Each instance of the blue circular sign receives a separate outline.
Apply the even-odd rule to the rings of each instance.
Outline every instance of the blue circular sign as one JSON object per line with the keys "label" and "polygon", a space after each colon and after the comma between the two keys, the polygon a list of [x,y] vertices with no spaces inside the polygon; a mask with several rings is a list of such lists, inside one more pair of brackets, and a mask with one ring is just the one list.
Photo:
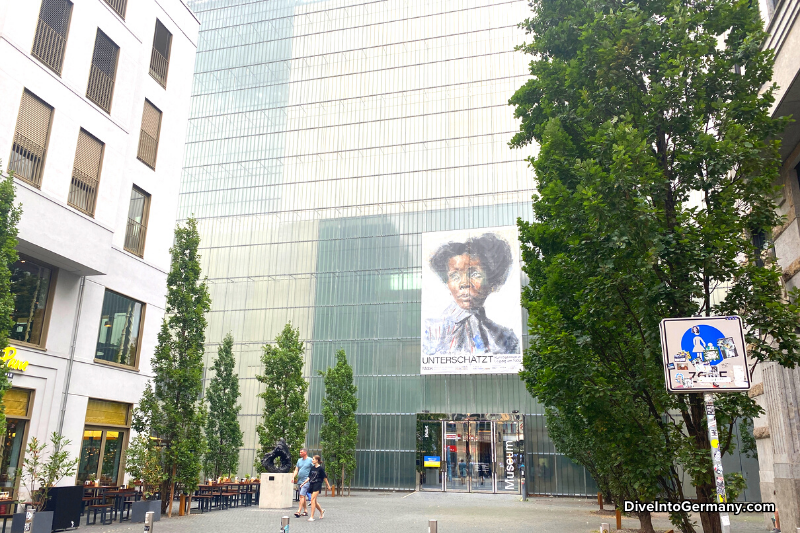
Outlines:
{"label": "blue circular sign", "polygon": [[723,358],[718,346],[718,342],[726,337],[718,329],[707,325],[698,325],[688,329],[681,338],[681,349],[690,354],[690,358],[692,362],[698,360],[709,363],[710,365],[715,366],[722,362]]}

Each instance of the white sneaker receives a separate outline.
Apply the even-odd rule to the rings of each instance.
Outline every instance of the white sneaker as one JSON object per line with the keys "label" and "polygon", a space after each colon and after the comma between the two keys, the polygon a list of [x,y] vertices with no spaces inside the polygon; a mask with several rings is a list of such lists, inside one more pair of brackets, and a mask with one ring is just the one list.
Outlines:
{"label": "white sneaker", "polygon": [[313,518],[309,518],[308,521],[315,521],[315,519]]}

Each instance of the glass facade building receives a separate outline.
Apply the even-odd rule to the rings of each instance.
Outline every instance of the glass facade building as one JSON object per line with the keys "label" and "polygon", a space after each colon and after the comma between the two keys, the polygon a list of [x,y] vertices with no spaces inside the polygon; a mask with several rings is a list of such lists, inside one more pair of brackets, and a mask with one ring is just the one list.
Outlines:
{"label": "glass facade building", "polygon": [[[525,0],[450,0],[412,1],[195,0],[189,4],[201,21],[182,185],[179,219],[194,215],[200,224],[203,272],[209,277],[212,301],[207,338],[206,367],[210,367],[225,333],[233,333],[242,393],[240,422],[246,437],[240,457],[240,474],[251,473],[258,444],[255,428],[262,411],[258,401],[261,346],[273,340],[288,321],[299,328],[306,345],[305,374],[310,382],[307,446],[318,451],[323,383],[317,372],[333,364],[335,351],[343,347],[354,370],[359,400],[356,488],[413,489],[422,470],[420,423],[431,412],[453,421],[469,418],[494,421],[491,427],[472,424],[473,432],[487,431],[485,443],[496,442],[500,429],[512,427],[524,440],[516,460],[526,465],[529,492],[547,494],[594,494],[597,489],[586,471],[555,451],[544,426],[543,409],[530,397],[517,375],[421,375],[421,237],[424,232],[505,226],[530,217],[534,182],[526,160],[533,150],[511,150],[507,143],[518,127],[507,99],[528,79],[526,56],[513,50],[526,36],[517,26],[530,12]],[[522,415],[524,423],[509,422],[512,413]]]}

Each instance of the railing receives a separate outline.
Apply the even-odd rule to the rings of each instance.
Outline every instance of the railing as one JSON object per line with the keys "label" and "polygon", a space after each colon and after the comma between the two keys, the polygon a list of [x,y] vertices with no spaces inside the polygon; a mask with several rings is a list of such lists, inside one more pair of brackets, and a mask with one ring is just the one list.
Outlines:
{"label": "railing", "polygon": [[126,10],[126,0],[105,0],[108,5],[115,11],[124,19]]}
{"label": "railing", "polygon": [[20,133],[16,132],[14,139],[8,170],[13,172],[16,177],[40,189],[43,169],[43,165],[46,149],[32,141]]}
{"label": "railing", "polygon": [[168,68],[169,64],[168,59],[161,54],[154,46],[152,49],[150,65],[150,74],[162,87],[166,88]]}
{"label": "railing", "polygon": [[36,30],[32,54],[60,76],[63,63],[66,39],[52,28],[43,20],[39,19]]}
{"label": "railing", "polygon": [[143,130],[141,130],[137,158],[153,169],[155,169],[158,143],[157,139],[156,139]]}
{"label": "railing", "polygon": [[132,219],[128,218],[125,238],[124,249],[138,256],[142,257],[147,229],[145,225]]}
{"label": "railing", "polygon": [[107,112],[110,112],[114,83],[114,79],[109,76],[93,64],[91,67],[87,92],[87,97]]}
{"label": "railing", "polygon": [[87,174],[74,167],[68,198],[68,204],[73,207],[91,216],[94,216],[98,185],[98,179]]}

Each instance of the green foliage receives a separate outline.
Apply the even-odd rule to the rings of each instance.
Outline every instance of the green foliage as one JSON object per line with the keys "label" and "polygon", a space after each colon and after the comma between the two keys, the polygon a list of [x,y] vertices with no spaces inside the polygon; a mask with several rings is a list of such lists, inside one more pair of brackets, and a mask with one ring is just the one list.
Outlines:
{"label": "green foliage", "polygon": [[299,336],[299,329],[293,329],[289,322],[276,338],[276,345],[264,345],[261,360],[265,374],[257,377],[258,381],[265,385],[265,391],[258,396],[264,400],[262,423],[256,426],[261,450],[257,456],[254,467],[260,472],[264,471],[260,459],[267,453],[273,450],[277,439],[284,438],[295,458],[304,441],[309,412],[305,394],[309,385],[302,375],[304,348]]}
{"label": "green foliage", "polygon": [[742,492],[746,489],[747,485],[746,481],[741,473],[737,472],[733,472],[724,475],[725,480],[727,501],[732,502],[736,500]]}
{"label": "green foliage", "polygon": [[162,466],[163,461],[162,451],[156,444],[155,440],[139,434],[131,440],[127,449],[126,462],[126,471],[135,481],[141,481],[144,498],[150,500],[158,490],[160,486],[167,478]]}
{"label": "green foliage", "polygon": [[357,389],[353,381],[353,371],[347,361],[345,350],[339,349],[336,353],[336,365],[318,373],[323,377],[325,388],[325,396],[322,400],[322,409],[323,421],[320,431],[320,438],[323,456],[329,478],[337,487],[340,494],[345,481],[349,481],[356,467],[355,451],[358,433],[358,427],[355,414],[358,406]]}
{"label": "green foliage", "polygon": [[[0,171],[0,350],[8,346],[8,336],[13,326],[12,313],[14,309],[14,297],[11,291],[11,273],[10,268],[18,259],[16,248],[17,244],[17,225],[21,216],[21,205],[14,205],[15,197],[15,191],[13,175],[5,176]],[[11,385],[7,377],[8,367],[4,360],[0,364],[0,435],[5,435],[6,422],[3,398],[5,392]],[[3,163],[0,159],[0,167]]]}
{"label": "green foliage", "polygon": [[72,444],[70,440],[54,432],[50,438],[51,452],[46,457],[47,443],[41,442],[35,437],[30,438],[23,461],[22,476],[22,483],[28,492],[33,506],[37,511],[41,511],[45,506],[49,498],[49,490],[63,478],[75,475],[78,458],[70,459],[69,453],[63,449]]}
{"label": "green foliage", "polygon": [[[202,280],[198,251],[200,240],[196,221],[190,217],[184,227],[176,227],[174,244],[171,250],[171,267],[167,279],[168,290],[166,311],[152,362],[154,375],[153,386],[148,384],[134,414],[133,427],[137,432],[156,437],[163,450],[160,456],[166,477],[162,485],[162,495],[171,494],[172,483],[178,483],[184,491],[191,492],[197,487],[206,445],[203,433],[206,417],[205,407],[202,398],[203,359],[206,322],[205,315],[211,306],[206,281]],[[162,496],[163,513],[170,499]]]}
{"label": "green foliage", "polygon": [[[690,475],[700,502],[712,501],[714,491],[704,406],[701,394],[666,394],[658,325],[662,318],[740,314],[747,327],[746,339],[753,359],[776,361],[790,367],[800,361],[800,345],[794,332],[799,307],[781,294],[780,271],[753,242],[752,235],[768,235],[780,222],[774,204],[780,161],[776,137],[786,122],[770,118],[772,52],[761,48],[764,36],[756,4],[742,0],[650,1],[542,0],[532,3],[533,15],[522,24],[532,40],[520,48],[531,55],[530,78],[509,100],[522,124],[511,142],[512,148],[538,142],[539,154],[529,160],[536,173],[535,222],[519,222],[524,264],[530,283],[523,292],[523,302],[529,313],[530,346],[525,355],[522,376],[529,390],[561,420],[557,438],[568,454],[608,481],[614,497],[685,499],[681,470]],[[722,453],[732,452],[734,425],[761,413],[746,394],[732,393],[715,398]],[[702,527],[705,532],[720,531],[718,516],[701,512]],[[695,529],[684,513],[671,518],[684,533]],[[643,530],[652,531],[649,515],[639,515]]]}
{"label": "green foliage", "polygon": [[238,467],[239,451],[243,444],[242,432],[238,420],[240,408],[238,404],[239,390],[238,375],[234,372],[235,364],[233,353],[233,338],[229,332],[218,350],[218,356],[212,368],[214,372],[206,393],[209,406],[209,415],[207,419],[205,433],[208,445],[204,463],[204,473],[215,480],[221,475],[235,473]]}

